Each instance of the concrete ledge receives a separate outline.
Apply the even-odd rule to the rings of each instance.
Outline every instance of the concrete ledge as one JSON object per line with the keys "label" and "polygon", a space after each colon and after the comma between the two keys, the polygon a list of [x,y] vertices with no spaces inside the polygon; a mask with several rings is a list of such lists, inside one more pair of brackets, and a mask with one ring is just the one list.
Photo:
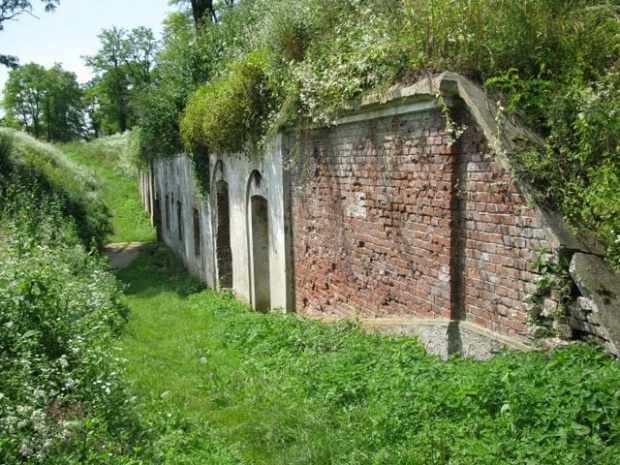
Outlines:
{"label": "concrete ledge", "polygon": [[[534,348],[515,339],[499,334],[464,321],[441,319],[413,319],[391,318],[359,319],[363,328],[369,333],[376,332],[383,334],[398,336],[410,336],[417,337],[429,354],[439,356],[446,360],[449,355],[461,352],[466,357],[471,357],[481,360],[489,359],[494,353],[507,349],[527,351]],[[327,322],[333,322],[345,319],[337,317],[323,317],[316,315],[302,315],[306,318],[317,319]]]}
{"label": "concrete ledge", "polygon": [[438,355],[445,359],[451,354],[460,352],[466,357],[471,357],[482,360],[490,358],[493,354],[506,348],[518,350],[531,350],[529,346],[509,337],[498,334],[464,321],[441,319],[414,319],[410,320],[394,319],[367,319],[362,321],[362,326],[369,331],[375,331],[386,334],[416,336],[425,347],[429,354]]}

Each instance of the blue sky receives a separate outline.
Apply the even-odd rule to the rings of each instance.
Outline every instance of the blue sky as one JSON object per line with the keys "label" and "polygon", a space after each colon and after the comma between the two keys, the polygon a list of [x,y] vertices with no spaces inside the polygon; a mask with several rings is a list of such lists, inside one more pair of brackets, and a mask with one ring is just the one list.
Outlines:
{"label": "blue sky", "polygon": [[[169,12],[175,11],[175,7],[168,5],[168,0],[62,0],[54,13],[45,13],[40,0],[33,0],[35,18],[26,14],[19,16],[17,20],[4,22],[4,31],[0,31],[0,53],[17,56],[22,64],[33,62],[49,67],[56,63],[61,63],[64,69],[75,72],[82,83],[91,79],[90,69],[85,66],[80,56],[96,54],[100,44],[97,36],[103,28],[120,27],[129,29],[140,26],[150,27],[159,38],[162,22]],[[4,86],[9,72],[5,67],[0,66],[0,93]]]}

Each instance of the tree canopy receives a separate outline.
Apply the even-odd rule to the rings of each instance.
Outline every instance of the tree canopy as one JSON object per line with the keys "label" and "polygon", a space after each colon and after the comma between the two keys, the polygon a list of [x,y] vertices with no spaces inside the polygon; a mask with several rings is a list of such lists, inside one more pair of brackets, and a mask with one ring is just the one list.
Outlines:
{"label": "tree canopy", "polygon": [[58,64],[48,69],[34,63],[30,63],[11,70],[4,91],[3,106],[11,119],[28,132],[38,138],[44,137],[49,141],[66,141],[79,137],[82,132],[82,93],[75,74],[65,70]]}
{"label": "tree canopy", "polygon": [[152,71],[159,48],[158,43],[150,29],[143,27],[136,28],[130,31],[114,27],[110,29],[104,29],[99,35],[101,46],[96,55],[84,57],[88,66],[92,67],[97,79],[91,84],[92,92],[96,98],[93,103],[98,106],[98,111],[92,113],[94,117],[100,119],[95,123],[106,133],[123,132],[135,124],[135,112],[132,106],[133,96],[139,92],[142,87],[150,84]]}

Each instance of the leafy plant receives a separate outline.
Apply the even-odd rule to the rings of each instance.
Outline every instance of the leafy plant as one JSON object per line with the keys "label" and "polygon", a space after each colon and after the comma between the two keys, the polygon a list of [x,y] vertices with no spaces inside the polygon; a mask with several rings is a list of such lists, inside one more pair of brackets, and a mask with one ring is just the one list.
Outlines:
{"label": "leafy plant", "polygon": [[270,106],[269,91],[264,82],[264,55],[260,50],[249,55],[234,65],[227,79],[212,81],[202,86],[190,96],[181,123],[181,134],[186,148],[192,153],[203,147],[218,153],[235,153],[243,150],[246,142],[258,140],[263,130],[262,118],[267,114]]}
{"label": "leafy plant", "polygon": [[114,352],[114,343],[126,315],[126,309],[120,302],[120,286],[95,253],[88,253],[80,243],[74,221],[63,212],[64,199],[42,184],[37,177],[16,168],[8,176],[0,178],[0,195],[3,199],[0,211],[0,344],[0,462],[5,463],[43,463],[63,457],[64,463],[86,462],[90,448],[105,448],[106,443],[120,437],[131,429],[131,402],[125,390],[120,359]]}

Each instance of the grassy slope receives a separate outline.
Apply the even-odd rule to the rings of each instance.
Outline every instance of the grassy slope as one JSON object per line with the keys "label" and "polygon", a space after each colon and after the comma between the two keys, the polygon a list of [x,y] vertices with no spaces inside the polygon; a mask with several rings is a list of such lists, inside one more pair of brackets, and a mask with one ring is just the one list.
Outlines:
{"label": "grassy slope", "polygon": [[77,142],[61,146],[62,150],[75,162],[92,170],[102,184],[102,191],[103,201],[112,212],[111,222],[114,232],[106,237],[108,242],[153,241],[156,236],[145,213],[138,194],[138,183],[136,174],[119,169],[118,160],[111,155],[102,142],[98,140],[87,144]]}
{"label": "grassy slope", "polygon": [[[154,245],[139,259],[118,275],[128,285],[126,301],[132,313],[122,346],[129,361],[128,375],[140,399],[163,399],[187,421],[184,434],[197,439],[184,449],[185,458],[193,454],[218,453],[225,447],[239,448],[249,463],[290,464],[423,464],[472,463],[613,464],[620,451],[620,365],[594,347],[578,345],[553,353],[503,354],[488,362],[454,359],[446,363],[425,355],[419,345],[409,338],[368,337],[352,324],[326,325],[289,316],[256,314],[237,303],[231,296],[202,289],[170,254]],[[213,448],[213,434],[201,439],[196,431],[205,425],[213,425],[224,442]]]}

